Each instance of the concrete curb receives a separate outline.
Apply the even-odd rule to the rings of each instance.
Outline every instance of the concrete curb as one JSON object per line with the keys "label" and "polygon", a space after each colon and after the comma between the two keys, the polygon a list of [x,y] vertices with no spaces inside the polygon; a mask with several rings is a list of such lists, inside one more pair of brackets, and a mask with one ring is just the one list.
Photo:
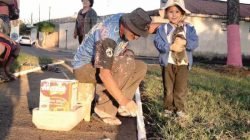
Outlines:
{"label": "concrete curb", "polygon": [[[25,75],[29,73],[41,70],[41,67],[36,67],[32,69],[31,69],[18,72],[14,73],[13,75],[17,77],[22,76],[20,75]],[[59,61],[54,63],[48,64],[48,66],[52,66],[56,65],[63,64],[66,62],[62,60]]]}
{"label": "concrete curb", "polygon": [[145,128],[144,119],[142,107],[141,96],[139,89],[140,88],[137,88],[135,96],[136,102],[138,106],[137,117],[137,134],[138,140],[144,140],[148,139],[146,137],[146,132]]}

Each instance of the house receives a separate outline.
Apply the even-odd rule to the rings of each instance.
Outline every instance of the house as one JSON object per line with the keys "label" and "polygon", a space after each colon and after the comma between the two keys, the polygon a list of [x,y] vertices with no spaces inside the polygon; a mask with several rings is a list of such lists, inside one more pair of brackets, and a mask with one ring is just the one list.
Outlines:
{"label": "house", "polygon": [[[65,17],[63,18],[51,19],[49,22],[53,23],[56,27],[55,28],[55,32],[49,35],[46,40],[46,44],[45,47],[58,47],[62,49],[76,50],[78,48],[79,44],[78,39],[74,39],[73,37],[75,25],[76,17]],[[98,17],[97,22],[99,22],[111,15],[107,15],[105,16]],[[42,35],[40,32],[39,36],[40,40],[42,39]]]}
{"label": "house", "polygon": [[[195,55],[199,55],[211,57],[225,57],[227,53],[227,33],[226,29],[227,17],[227,3],[225,2],[214,0],[185,0],[185,4],[187,9],[191,11],[191,15],[187,16],[187,21],[194,25],[196,29],[197,33],[199,37],[199,47],[195,51]],[[71,49],[75,50],[79,46],[77,40],[73,39],[73,35],[75,20],[75,18],[69,17],[67,18],[57,19],[50,21],[58,25],[58,37],[60,41],[58,43],[59,48]],[[241,47],[242,53],[246,56],[250,56],[250,4],[240,4],[240,23]],[[131,41],[129,44],[134,51],[136,55],[143,56],[147,56],[154,57],[158,56],[158,52],[155,48],[153,43],[154,35],[150,35],[146,38],[140,38],[135,41]],[[165,3],[161,3],[162,6]],[[102,19],[102,17],[99,18]]]}
{"label": "house", "polygon": [[[227,23],[227,2],[218,1],[214,0],[185,0],[185,6],[192,14],[187,17],[187,21],[194,25],[196,29],[197,33],[199,37],[199,47],[195,51],[195,55],[200,55],[210,57],[225,57],[227,53],[227,33],[226,29]],[[250,4],[240,4],[240,24],[239,22],[240,27],[241,43],[241,49],[244,56],[250,56]],[[140,49],[135,45],[139,43],[134,42],[131,44],[137,47],[134,47],[137,55],[148,56],[158,56],[158,52],[152,47],[153,45],[152,41],[154,36],[150,36],[146,39],[141,39],[139,44],[146,47],[142,48],[144,49]],[[162,0],[161,7],[166,3]]]}
{"label": "house", "polygon": [[[63,49],[67,49],[76,50],[78,46],[78,40],[73,38],[74,29],[75,25],[75,22],[76,18],[74,17],[63,17],[65,18],[51,19],[49,22],[53,23],[55,26],[55,32],[54,32],[50,34],[46,37],[46,43],[44,47],[50,48],[54,47],[58,47]],[[39,33],[39,39],[41,42],[43,38],[42,33]]]}
{"label": "house", "polygon": [[[186,8],[191,11],[192,14],[187,18],[195,27],[199,36],[199,48],[197,48],[196,52],[205,55],[209,54],[213,56],[226,56],[227,52],[227,33],[226,29],[227,21],[227,2],[218,1],[214,0],[185,0]],[[240,20],[239,24],[240,26],[241,48],[242,54],[246,56],[250,56],[250,4],[240,4]]]}

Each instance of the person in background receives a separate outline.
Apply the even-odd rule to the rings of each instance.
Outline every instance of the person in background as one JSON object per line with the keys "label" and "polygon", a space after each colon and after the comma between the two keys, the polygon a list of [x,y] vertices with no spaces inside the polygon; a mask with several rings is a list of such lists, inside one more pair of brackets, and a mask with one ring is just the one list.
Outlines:
{"label": "person in background", "polygon": [[[5,3],[5,1],[2,1],[0,0],[0,32],[4,34],[9,35],[10,33],[10,24],[9,11],[8,4],[12,4],[10,3]],[[11,2],[11,1],[12,0],[8,1]]]}
{"label": "person in background", "polygon": [[83,5],[83,7],[78,13],[75,25],[74,36],[75,40],[76,39],[78,35],[78,39],[80,45],[82,41],[85,36],[96,23],[97,21],[97,15],[95,11],[92,7],[94,3],[94,0],[81,0]]}
{"label": "person in background", "polygon": [[[172,115],[176,114],[178,118],[186,120],[188,119],[188,115],[185,109],[185,102],[188,90],[187,91],[188,74],[193,62],[192,53],[194,49],[198,47],[198,37],[195,28],[190,24],[184,21],[186,14],[191,13],[185,7],[183,0],[169,0],[163,8],[161,8],[165,10],[165,17],[168,18],[169,22],[160,26],[157,31],[154,41],[156,47],[160,53],[159,60],[162,67],[162,72],[164,92],[164,116],[167,117],[174,116]],[[183,57],[178,57],[179,54],[184,54],[186,53],[187,58],[183,55]]]}
{"label": "person in background", "polygon": [[14,60],[18,57],[20,50],[20,45],[4,34],[2,33],[0,33],[0,62],[3,67],[6,77],[0,77],[2,82],[3,80],[4,82],[8,81],[12,81],[17,79],[16,78],[10,71],[10,67],[12,63],[13,65]]}
{"label": "person in background", "polygon": [[5,75],[0,75],[0,81],[11,81],[16,79],[16,78],[10,71],[10,67],[12,63],[13,65],[14,60],[18,57],[20,50],[20,45],[14,41],[9,37],[10,31],[10,24],[9,9],[8,5],[12,4],[15,2],[12,0],[0,0],[0,64],[3,66],[4,72]]}

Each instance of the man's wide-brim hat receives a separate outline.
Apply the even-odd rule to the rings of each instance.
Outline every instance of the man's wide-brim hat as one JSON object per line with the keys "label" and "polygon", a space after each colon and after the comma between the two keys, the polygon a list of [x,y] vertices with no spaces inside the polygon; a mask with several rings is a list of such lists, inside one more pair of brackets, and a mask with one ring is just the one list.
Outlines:
{"label": "man's wide-brim hat", "polygon": [[142,8],[138,8],[136,9],[130,13],[124,14],[122,17],[125,24],[132,32],[140,36],[146,37],[148,34],[148,32],[149,26],[152,20],[149,15],[148,15],[146,11],[145,12]]}
{"label": "man's wide-brim hat", "polygon": [[183,11],[185,11],[186,14],[190,14],[191,12],[185,8],[185,4],[183,0],[168,0],[167,2],[161,9],[165,10],[166,9],[172,6],[176,5],[180,7]]}

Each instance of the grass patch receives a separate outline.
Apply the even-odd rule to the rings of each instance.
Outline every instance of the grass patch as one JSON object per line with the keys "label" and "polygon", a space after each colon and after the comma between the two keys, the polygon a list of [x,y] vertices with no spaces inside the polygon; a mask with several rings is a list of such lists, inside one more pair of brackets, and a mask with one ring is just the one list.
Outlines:
{"label": "grass patch", "polygon": [[186,127],[181,127],[175,120],[175,118],[164,118],[161,114],[163,111],[163,91],[161,74],[161,70],[159,66],[149,66],[147,75],[142,87],[143,98],[142,96],[147,131],[148,139],[195,139],[199,140],[222,139],[241,139],[250,140],[250,77],[246,76],[230,75],[226,73],[219,73],[213,70],[209,70],[200,65],[201,66],[196,66],[190,71],[189,80],[189,91],[186,104],[186,108],[190,118]]}
{"label": "grass patch", "polygon": [[39,57],[31,55],[24,53],[20,53],[20,54],[16,60],[15,59],[14,64],[11,65],[11,71],[13,72],[17,72],[21,70],[21,66],[22,68],[26,62],[27,66],[31,65],[30,66],[30,67],[39,66],[39,65],[52,63],[54,61],[50,58],[43,57]]}

